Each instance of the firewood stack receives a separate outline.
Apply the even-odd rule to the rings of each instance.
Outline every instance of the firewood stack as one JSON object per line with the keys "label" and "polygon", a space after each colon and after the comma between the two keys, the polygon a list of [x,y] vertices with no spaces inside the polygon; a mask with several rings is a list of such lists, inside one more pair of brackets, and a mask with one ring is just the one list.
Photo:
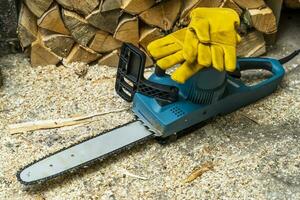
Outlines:
{"label": "firewood stack", "polygon": [[[30,53],[31,62],[32,66],[77,62],[83,62],[90,63],[96,61],[105,65],[116,66],[118,62],[119,50],[123,42],[129,42],[139,47],[146,53],[146,47],[150,42],[187,25],[189,20],[188,15],[193,8],[200,7],[228,7],[237,11],[241,18],[242,24],[240,30],[243,36],[243,40],[238,47],[238,54],[241,56],[257,56],[265,53],[265,44],[263,33],[268,34],[275,33],[277,30],[276,19],[271,9],[267,6],[263,0],[152,0],[55,0],[24,0],[21,8],[18,27],[18,35],[23,49]],[[148,56],[147,65],[153,64],[153,61]]]}

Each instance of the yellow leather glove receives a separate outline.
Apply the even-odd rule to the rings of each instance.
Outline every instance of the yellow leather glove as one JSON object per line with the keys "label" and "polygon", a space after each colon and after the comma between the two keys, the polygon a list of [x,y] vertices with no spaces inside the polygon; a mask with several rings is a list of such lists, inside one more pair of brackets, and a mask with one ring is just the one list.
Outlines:
{"label": "yellow leather glove", "polygon": [[183,83],[189,78],[204,67],[195,62],[194,63],[190,63],[186,61],[183,55],[183,47],[184,41],[186,34],[186,28],[184,28],[166,36],[162,38],[156,40],[150,43],[147,48],[152,57],[157,61],[157,65],[164,70],[172,67],[177,64],[182,64],[172,73],[171,78],[175,81],[179,83]]}
{"label": "yellow leather glove", "polygon": [[[191,21],[188,27],[186,34],[184,45],[184,57],[190,62],[194,62],[196,59],[200,65],[208,66],[213,65],[213,67],[220,71],[234,71],[236,67],[236,45],[241,39],[236,30],[236,27],[240,25],[240,20],[238,14],[234,10],[227,8],[197,8],[192,11],[190,15]],[[207,44],[210,44],[210,49],[209,47]]]}
{"label": "yellow leather glove", "polygon": [[[188,28],[182,29],[171,34],[163,38],[154,41],[148,45],[147,49],[157,62],[158,66],[165,70],[179,63],[183,63],[172,75],[172,79],[180,83],[184,83],[189,78],[204,67],[210,67],[211,65],[219,71],[234,71],[236,66],[236,43],[241,39],[235,30],[236,22],[239,26],[239,17],[234,10],[221,8],[200,8],[194,10],[191,14],[191,22]],[[212,19],[217,19],[216,22]]]}
{"label": "yellow leather glove", "polygon": [[171,76],[172,80],[173,80],[179,83],[184,84],[188,79],[199,71],[205,67],[201,65],[200,66],[197,62],[191,63],[190,63],[186,61],[187,62],[185,62],[173,72]]}
{"label": "yellow leather glove", "polygon": [[186,28],[185,28],[172,33],[162,38],[156,40],[150,43],[147,47],[148,50],[151,55],[157,62],[158,66],[165,70],[177,64],[184,62],[183,51],[183,45],[186,33]]}

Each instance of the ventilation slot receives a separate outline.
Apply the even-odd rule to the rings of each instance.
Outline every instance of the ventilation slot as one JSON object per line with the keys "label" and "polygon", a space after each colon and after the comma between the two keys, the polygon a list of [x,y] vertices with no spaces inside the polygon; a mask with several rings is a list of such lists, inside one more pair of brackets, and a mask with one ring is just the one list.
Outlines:
{"label": "ventilation slot", "polygon": [[175,116],[179,118],[180,117],[181,117],[186,113],[179,108],[177,107],[172,107],[170,110]]}

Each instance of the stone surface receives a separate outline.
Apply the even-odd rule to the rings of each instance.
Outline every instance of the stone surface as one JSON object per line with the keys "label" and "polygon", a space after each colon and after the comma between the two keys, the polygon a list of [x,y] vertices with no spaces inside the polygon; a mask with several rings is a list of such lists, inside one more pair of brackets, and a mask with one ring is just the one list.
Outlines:
{"label": "stone surface", "polygon": [[[4,85],[0,90],[0,199],[163,199],[300,199],[300,99],[300,55],[285,65],[287,74],[277,91],[268,97],[231,114],[213,119],[204,127],[166,146],[162,146],[154,141],[150,141],[93,166],[37,188],[26,188],[16,181],[15,173],[19,168],[38,158],[105,130],[127,122],[134,118],[130,110],[98,117],[92,123],[81,126],[37,131],[13,135],[8,134],[7,124],[44,119],[52,119],[125,108],[130,108],[130,104],[123,101],[114,91],[116,69],[97,65],[90,66],[86,75],[79,78],[73,65],[61,66],[57,67],[53,66],[31,68],[25,55],[18,54],[0,58],[0,66],[3,70]],[[300,42],[297,38],[300,32],[299,15],[284,16],[277,46],[271,47],[269,56],[279,58],[300,47]],[[215,169],[207,172],[189,184],[183,182],[194,170],[208,161],[213,163]],[[244,80],[251,82],[262,79],[261,75],[250,72],[244,75]],[[143,177],[143,179],[131,177],[127,172]]]}
{"label": "stone surface", "polygon": [[20,49],[18,41],[16,32],[17,28],[17,18],[18,14],[17,13],[17,9],[16,0],[0,0],[0,51],[0,55],[11,53],[14,53],[20,51]]}

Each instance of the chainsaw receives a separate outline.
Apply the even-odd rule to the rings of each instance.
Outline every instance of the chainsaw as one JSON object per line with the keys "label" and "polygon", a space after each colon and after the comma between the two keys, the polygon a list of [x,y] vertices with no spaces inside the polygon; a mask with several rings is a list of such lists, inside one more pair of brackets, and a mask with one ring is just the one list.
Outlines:
{"label": "chainsaw", "polygon": [[[115,86],[116,92],[125,100],[132,103],[132,110],[137,119],[121,126],[105,132],[40,159],[24,167],[17,172],[17,178],[22,184],[29,185],[33,185],[38,184],[74,171],[79,168],[88,166],[96,161],[104,159],[123,150],[152,138],[157,138],[161,141],[167,141],[171,138],[175,139],[181,134],[190,132],[204,122],[218,115],[223,115],[234,111],[242,107],[250,104],[270,94],[275,91],[284,76],[285,72],[282,64],[286,62],[299,53],[299,51],[295,52],[290,56],[280,60],[268,58],[242,58],[238,59],[235,73],[219,72],[212,68],[203,69],[188,80],[184,84],[180,84],[172,80],[168,74],[156,66],[155,71],[148,79],[144,77],[146,55],[136,47],[130,44],[123,44],[121,51]],[[242,70],[256,70],[263,69],[273,73],[270,77],[254,85],[248,86],[240,79]]]}

